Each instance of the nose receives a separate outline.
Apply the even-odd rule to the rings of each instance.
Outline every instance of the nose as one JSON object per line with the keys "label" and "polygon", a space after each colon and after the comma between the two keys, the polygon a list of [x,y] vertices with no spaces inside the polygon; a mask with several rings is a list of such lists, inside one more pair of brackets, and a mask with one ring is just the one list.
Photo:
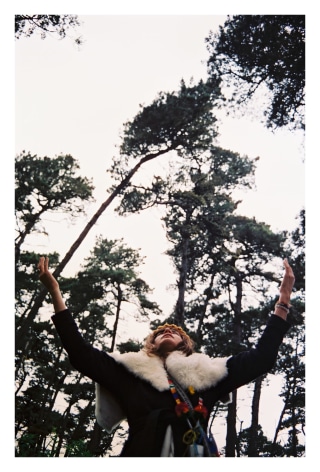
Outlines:
{"label": "nose", "polygon": [[165,327],[164,333],[167,332],[168,332],[172,333],[172,329],[168,327],[166,329]]}

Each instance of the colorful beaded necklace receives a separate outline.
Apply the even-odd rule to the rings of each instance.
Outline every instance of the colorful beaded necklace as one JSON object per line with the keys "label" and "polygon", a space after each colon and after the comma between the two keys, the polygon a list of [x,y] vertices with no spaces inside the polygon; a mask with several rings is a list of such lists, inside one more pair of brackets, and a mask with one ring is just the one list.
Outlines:
{"label": "colorful beaded necklace", "polygon": [[[205,420],[208,415],[208,411],[203,403],[203,399],[199,396],[198,405],[193,408],[189,398],[177,381],[166,370],[168,379],[169,387],[176,404],[175,411],[178,417],[185,419],[190,429],[187,430],[183,437],[183,442],[189,446],[191,455],[194,456],[199,456],[203,455],[199,452],[201,447],[205,448],[208,456],[215,457],[219,457],[220,455],[213,436],[207,437],[204,430]],[[191,395],[195,395],[195,391],[193,387],[189,385],[188,390]]]}

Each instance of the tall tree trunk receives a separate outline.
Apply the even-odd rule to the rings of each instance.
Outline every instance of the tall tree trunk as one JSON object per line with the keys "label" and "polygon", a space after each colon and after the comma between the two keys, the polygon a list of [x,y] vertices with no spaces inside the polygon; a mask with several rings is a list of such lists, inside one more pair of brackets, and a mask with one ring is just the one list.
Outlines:
{"label": "tall tree trunk", "polygon": [[174,319],[175,324],[179,326],[183,326],[184,324],[185,297],[186,285],[188,273],[188,263],[189,265],[188,257],[189,241],[188,237],[183,240],[182,247],[182,256],[181,265],[179,269],[178,292],[178,299],[176,305]]}
{"label": "tall tree trunk", "polygon": [[[299,443],[298,436],[297,426],[296,409],[296,405],[291,401],[291,416],[292,430],[291,428],[292,451],[291,455],[294,457],[297,457],[297,447]],[[296,393],[297,387],[297,373],[298,351],[297,353],[298,345],[298,341],[295,346],[295,354],[293,357],[294,375],[291,384],[291,390],[292,394],[291,395],[293,399]]]}
{"label": "tall tree trunk", "polygon": [[192,215],[193,209],[185,209],[186,214],[183,228],[181,231],[181,263],[179,269],[179,279],[177,283],[178,291],[178,297],[175,309],[174,316],[174,323],[180,326],[184,326],[185,320],[184,321],[185,307],[185,298],[188,275],[191,262],[190,259],[190,231],[189,227]]}
{"label": "tall tree trunk", "polygon": [[[57,427],[57,435],[59,439],[56,450],[53,457],[59,457],[65,437],[66,437],[67,425],[69,421],[71,409],[74,404],[77,400],[77,391],[78,387],[81,383],[83,376],[82,374],[78,374],[75,383],[73,384],[74,388],[73,392],[69,401],[68,405],[63,414],[61,418],[60,423]],[[65,457],[67,457],[67,452],[65,452]]]}
{"label": "tall tree trunk", "polygon": [[210,278],[209,285],[206,290],[206,297],[198,317],[197,316],[198,322],[197,333],[196,333],[198,345],[201,345],[202,341],[202,327],[204,323],[204,320],[206,316],[209,303],[212,298],[212,290],[215,274],[211,274]]}
{"label": "tall tree trunk", "polygon": [[88,447],[89,451],[93,456],[98,457],[102,456],[104,451],[101,450],[101,445],[102,429],[99,424],[95,421],[93,430],[91,434],[91,438]]}
{"label": "tall tree trunk", "polygon": [[288,402],[290,397],[290,393],[288,390],[287,393],[283,408],[282,408],[278,422],[275,432],[272,445],[271,456],[272,457],[276,456],[276,447],[278,435],[280,431],[283,419],[285,412],[287,409]]}
{"label": "tall tree trunk", "polygon": [[236,425],[237,403],[237,390],[232,393],[232,402],[228,406],[227,423],[226,446],[225,453],[226,457],[235,457],[236,450],[237,436]]}
{"label": "tall tree trunk", "polygon": [[[67,428],[67,424],[69,420],[72,405],[73,404],[69,403],[62,416],[62,420],[60,424],[57,429],[57,437],[59,438],[58,443],[56,446],[56,450],[54,452],[54,457],[60,457],[60,453],[62,449],[65,436],[65,432]],[[65,452],[65,456],[67,456],[66,454]]]}
{"label": "tall tree trunk", "polygon": [[[236,299],[235,303],[231,301],[231,296],[230,299],[230,303],[234,313],[233,340],[236,345],[240,345],[242,337],[241,321],[242,307],[242,280],[241,273],[238,272],[235,266],[236,259],[234,257],[233,264],[233,274],[235,278],[236,290]],[[237,442],[236,423],[237,401],[237,392],[232,392],[232,403],[228,406],[227,425],[226,448],[226,457],[234,457],[237,449]]]}
{"label": "tall tree trunk", "polygon": [[122,300],[122,292],[120,284],[119,284],[117,288],[117,304],[115,320],[113,329],[112,342],[110,351],[113,352],[115,347],[115,343],[118,325],[119,320],[120,316],[120,312]]}
{"label": "tall tree trunk", "polygon": [[259,457],[258,445],[258,441],[257,443],[258,438],[259,416],[259,406],[260,402],[261,392],[262,383],[264,376],[261,376],[255,380],[254,387],[254,392],[252,401],[251,414],[251,424],[249,433],[248,444],[248,457]]}

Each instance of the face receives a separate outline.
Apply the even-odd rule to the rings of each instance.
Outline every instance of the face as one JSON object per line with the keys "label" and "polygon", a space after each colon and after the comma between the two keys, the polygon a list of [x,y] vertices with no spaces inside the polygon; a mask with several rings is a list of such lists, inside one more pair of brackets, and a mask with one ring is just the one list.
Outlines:
{"label": "face", "polygon": [[154,340],[154,344],[156,348],[159,353],[163,354],[171,352],[176,349],[178,345],[182,342],[182,337],[178,331],[169,327],[167,327],[162,330],[158,332]]}

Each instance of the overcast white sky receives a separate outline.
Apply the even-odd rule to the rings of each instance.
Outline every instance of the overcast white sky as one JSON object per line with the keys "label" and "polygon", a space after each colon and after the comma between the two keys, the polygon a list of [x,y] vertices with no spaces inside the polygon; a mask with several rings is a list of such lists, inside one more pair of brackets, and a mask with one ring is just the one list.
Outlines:
{"label": "overcast white sky", "polygon": [[[81,173],[94,180],[96,202],[88,210],[88,215],[72,226],[49,222],[49,236],[36,240],[44,253],[54,249],[64,255],[85,225],[88,219],[106,198],[109,183],[106,172],[115,153],[122,124],[136,115],[140,104],[149,104],[160,91],[175,91],[183,77],[187,82],[193,77],[195,81],[206,77],[206,61],[208,57],[204,38],[224,22],[225,16],[205,15],[93,15],[80,17],[82,24],[77,33],[83,37],[83,45],[78,49],[71,39],[59,40],[49,37],[45,41],[36,36],[16,41],[16,126],[15,145],[16,153],[26,150],[41,156],[53,157],[60,153],[69,153],[80,162]],[[236,120],[223,117],[218,142],[221,146],[253,157],[260,156],[256,178],[256,190],[245,193],[239,212],[270,224],[274,230],[291,230],[297,226],[296,218],[304,204],[304,158],[303,139],[300,134],[283,131],[272,133],[249,117]],[[165,256],[166,241],[157,212],[147,212],[138,217],[118,218],[110,207],[98,222],[65,270],[65,274],[72,273],[92,248],[97,233],[109,238],[123,238],[129,245],[141,249],[142,254],[147,256],[144,272],[147,282],[159,292],[159,301],[168,312],[172,309],[172,301],[167,291],[164,295],[167,285],[174,282],[174,275]],[[141,170],[146,174],[153,173],[155,162]]]}
{"label": "overcast white sky", "polygon": [[[192,77],[196,80],[207,77],[205,62],[208,57],[204,41],[210,30],[224,23],[225,13],[216,14],[210,2],[197,2],[197,7],[175,1],[162,3],[162,7],[153,9],[146,2],[118,2],[115,6],[105,9],[84,7],[82,2],[63,2],[48,13],[56,13],[68,10],[80,14],[82,24],[77,32],[70,31],[70,35],[81,35],[84,41],[80,50],[67,38],[61,41],[49,37],[43,41],[38,37],[17,40],[10,64],[15,60],[15,123],[14,154],[25,150],[40,156],[54,156],[60,153],[69,153],[80,162],[81,174],[94,179],[96,201],[88,210],[88,216],[73,226],[67,225],[62,233],[62,224],[48,222],[50,230],[49,238],[38,240],[44,253],[56,249],[63,256],[93,214],[107,196],[107,181],[106,170],[110,165],[122,124],[137,113],[139,104],[149,104],[160,91],[172,91],[177,89],[182,78],[188,81]],[[239,209],[242,213],[270,224],[274,230],[290,230],[296,227],[296,217],[305,203],[305,173],[303,139],[300,134],[283,131],[272,134],[261,125],[245,118],[238,120],[224,118],[220,128],[221,135],[218,142],[221,146],[252,157],[260,156],[256,177],[256,190],[243,195],[243,204]],[[156,213],[119,219],[109,207],[65,269],[65,275],[77,269],[92,248],[97,234],[101,234],[107,238],[122,238],[132,247],[141,248],[146,260],[143,276],[155,290],[154,296],[167,313],[171,308],[176,296],[166,289],[176,279],[164,254],[166,247],[165,236]],[[26,13],[25,2],[16,2],[14,13]],[[235,1],[223,4],[228,13],[235,13]],[[290,8],[281,13],[304,13],[288,1]],[[278,2],[268,2],[272,14],[277,11]],[[253,13],[249,1],[240,13]],[[32,11],[43,13],[44,9],[40,6]],[[32,7],[41,2],[29,2]],[[319,188],[314,188],[314,199]]]}

